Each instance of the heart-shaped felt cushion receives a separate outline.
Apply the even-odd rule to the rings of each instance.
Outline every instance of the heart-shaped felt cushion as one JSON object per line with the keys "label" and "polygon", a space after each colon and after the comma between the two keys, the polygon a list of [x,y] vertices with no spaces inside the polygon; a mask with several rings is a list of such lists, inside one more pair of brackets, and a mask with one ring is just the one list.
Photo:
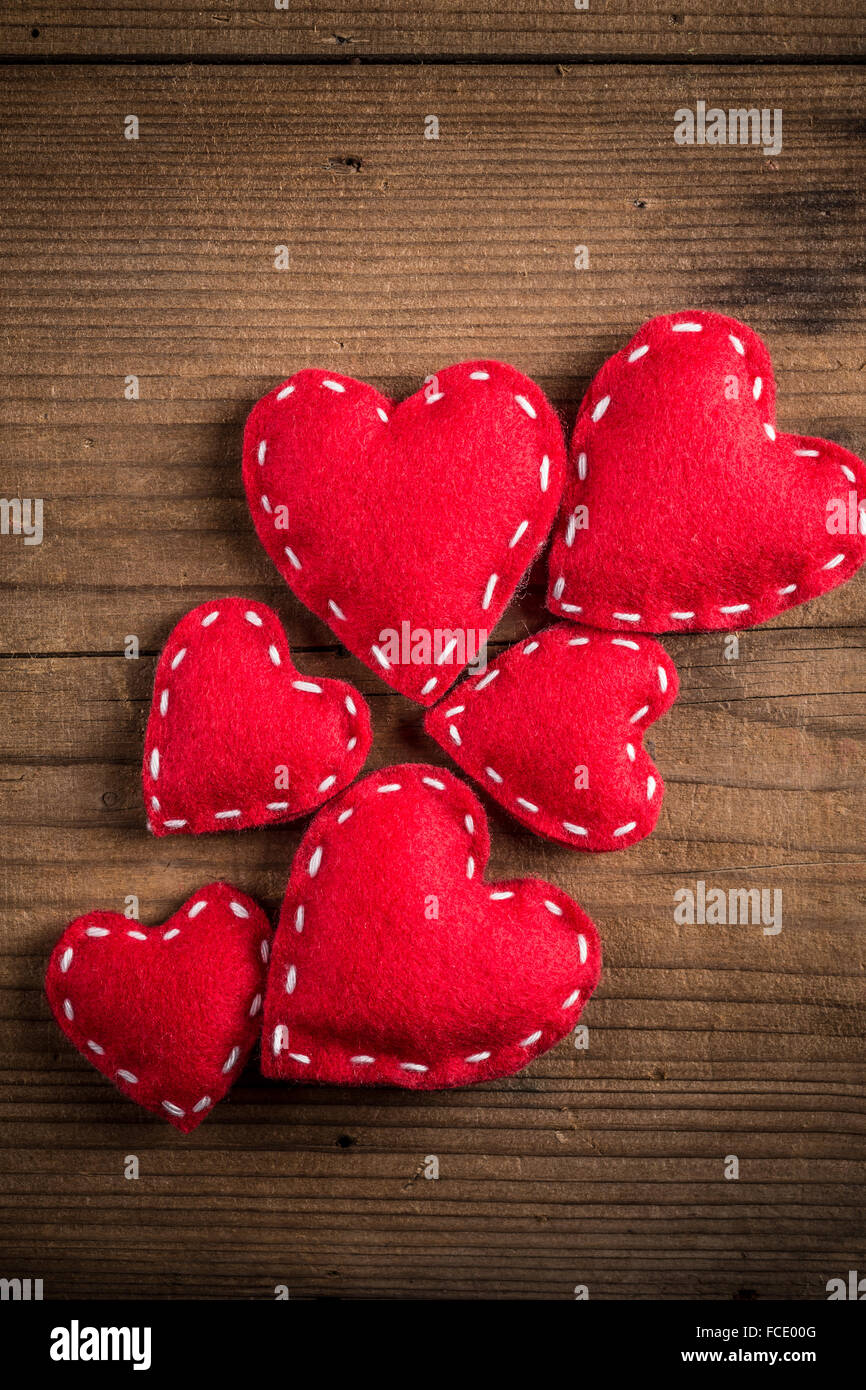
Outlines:
{"label": "heart-shaped felt cushion", "polygon": [[644,324],[630,343],[603,365],[583,400],[573,434],[570,470],[549,563],[548,605],[552,612],[607,629],[660,631],[740,628],[761,623],[850,579],[866,557],[863,511],[858,525],[857,493],[866,489],[866,466],[854,454],[827,440],[779,433],[775,425],[775,386],[769,353],[757,334],[738,321],[714,313],[690,312],[657,317]]}
{"label": "heart-shaped felt cushion", "polygon": [[244,444],[244,484],[258,536],[295,594],[335,632],[339,640],[392,687],[422,704],[431,704],[447,689],[499,619],[519,581],[549,534],[561,494],[565,452],[559,420],[538,386],[511,366],[489,360],[449,366],[430,379],[424,388],[398,406],[361,381],[320,370],[303,370],[258,401],[247,422]]}
{"label": "heart-shaped felt cushion", "polygon": [[492,883],[483,881],[490,843],[483,808],[468,788],[443,769],[414,764],[388,768],[362,780],[318,815],[298,849],[283,905],[265,1003],[262,1064],[265,1076],[348,1085],[381,1084],[427,1089],[461,1085],[515,1073],[574,1026],[600,975],[600,945],[595,927],[574,901],[553,885],[531,878]]}
{"label": "heart-shaped felt cushion", "polygon": [[295,668],[285,633],[275,613],[263,604],[235,597],[204,603],[187,614],[173,630],[159,660],[145,741],[143,787],[149,827],[156,835],[191,834],[280,823],[311,812],[352,781],[366,760],[371,741],[369,709],[355,687],[337,680],[305,677]]}
{"label": "heart-shaped felt cushion", "polygon": [[52,953],[46,976],[46,994],[58,1024],[75,1047],[128,1097],[187,1133],[200,1124],[237,1078],[259,1033],[271,934],[267,917],[252,899],[224,882],[205,885],[161,926],[148,928],[115,912],[92,912],[70,923]]}
{"label": "heart-shaped felt cushion", "polygon": [[642,744],[643,731],[673,704],[679,687],[674,663],[657,643],[645,637],[625,637],[561,623],[505,651],[482,676],[467,680],[425,718],[426,731],[504,808],[533,831],[580,850],[621,850],[649,834],[657,821],[664,789],[661,777]]}

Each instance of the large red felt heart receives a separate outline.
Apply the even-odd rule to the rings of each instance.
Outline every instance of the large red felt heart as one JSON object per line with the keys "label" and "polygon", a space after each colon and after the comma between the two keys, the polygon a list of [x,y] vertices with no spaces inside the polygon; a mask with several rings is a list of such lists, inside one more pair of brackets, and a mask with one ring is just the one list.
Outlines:
{"label": "large red felt heart", "polygon": [[385,1084],[431,1090],[515,1073],[573,1028],[600,975],[600,945],[593,923],[561,889],[537,879],[483,882],[490,842],[483,808],[468,788],[445,770],[423,765],[403,765],[377,772],[352,788],[317,816],[298,850],[284,900],[265,1005],[262,1064],[266,1076],[346,1085]]}
{"label": "large red felt heart", "polygon": [[367,757],[371,740],[369,710],[355,687],[341,681],[303,676],[294,666],[285,633],[276,615],[266,605],[239,598],[225,598],[202,604],[184,616],[172,632],[159,660],[145,741],[143,788],[150,827],[156,835],[191,834],[279,823],[309,813],[354,779]]}
{"label": "large red felt heart", "polygon": [[858,506],[857,491],[866,488],[866,465],[852,453],[826,440],[778,433],[775,426],[775,386],[769,352],[754,332],[734,319],[711,313],[693,312],[661,316],[643,325],[631,342],[604,364],[583,399],[571,442],[571,467],[550,559],[548,605],[553,612],[606,629],[675,630],[731,629],[758,624],[849,579],[866,558],[866,514]]}
{"label": "large red felt heart", "polygon": [[623,849],[651,833],[659,814],[664,789],[662,779],[642,744],[643,731],[672,705],[679,689],[676,668],[663,649],[649,638],[616,636],[563,623],[534,636],[505,651],[480,678],[467,680],[425,718],[425,728],[456,762],[515,817],[534,831],[577,849],[593,851]]}
{"label": "large red felt heart", "polygon": [[196,1127],[228,1090],[241,1071],[259,1032],[271,933],[266,916],[252,899],[224,882],[205,885],[161,926],[147,928],[114,912],[92,912],[70,923],[53,951],[46,975],[46,993],[58,1024],[75,1047],[128,1097],[187,1133]]}
{"label": "large red felt heart", "polygon": [[244,444],[244,484],[259,538],[295,594],[332,628],[343,644],[393,687],[423,705],[435,702],[478,651],[549,532],[561,492],[565,453],[560,423],[539,387],[511,366],[480,360],[452,366],[436,374],[423,389],[398,406],[361,381],[320,370],[303,370],[258,401],[247,422]]}

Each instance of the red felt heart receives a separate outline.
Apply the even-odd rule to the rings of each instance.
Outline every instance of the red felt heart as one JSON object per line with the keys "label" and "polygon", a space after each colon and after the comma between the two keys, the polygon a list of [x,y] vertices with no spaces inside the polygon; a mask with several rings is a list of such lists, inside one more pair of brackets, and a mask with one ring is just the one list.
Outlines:
{"label": "red felt heart", "polygon": [[113,912],[92,912],[78,918],[68,926],[53,951],[46,974],[46,994],[59,1026],[76,1048],[126,1096],[187,1133],[201,1123],[239,1075],[259,1032],[271,933],[266,916],[253,900],[224,882],[205,885],[162,925],[148,928]]}
{"label": "red felt heart", "polygon": [[538,386],[511,366],[481,360],[448,367],[429,380],[425,388],[397,406],[364,382],[318,370],[303,370],[257,402],[247,422],[244,445],[244,484],[259,538],[295,594],[334,631],[342,643],[394,688],[423,704],[431,704],[447,689],[500,617],[520,579],[549,534],[561,491],[565,452],[559,421]]}
{"label": "red felt heart", "polygon": [[388,768],[364,779],[319,814],[300,844],[284,899],[265,1004],[262,1064],[266,1076],[346,1085],[385,1084],[433,1090],[515,1073],[573,1028],[600,975],[600,949],[597,931],[578,905],[553,885],[533,878],[490,883],[482,879],[490,848],[486,819],[479,802],[465,785],[443,769],[414,764]]}
{"label": "red felt heart", "polygon": [[160,656],[145,741],[143,787],[150,827],[157,836],[243,828],[287,821],[310,812],[353,780],[367,758],[371,740],[369,710],[356,688],[344,682],[303,676],[294,666],[285,633],[276,615],[266,605],[239,598],[224,598],[200,605],[178,622]]}
{"label": "red felt heart", "polygon": [[563,624],[535,635],[504,652],[482,676],[468,680],[425,717],[425,727],[435,740],[513,816],[537,833],[575,848],[592,851],[622,849],[650,834],[658,817],[664,789],[662,779],[642,744],[643,731],[672,705],[679,689],[676,668],[664,650],[649,638],[618,636]]}
{"label": "red felt heart", "polygon": [[778,433],[775,426],[775,388],[769,352],[754,331],[733,319],[712,313],[690,312],[658,317],[644,324],[632,341],[603,365],[582,402],[571,444],[571,468],[549,564],[551,611],[606,629],[695,630],[739,628],[760,623],[849,579],[866,558],[866,512],[858,508],[857,491],[866,489],[866,466],[854,454],[826,440]]}

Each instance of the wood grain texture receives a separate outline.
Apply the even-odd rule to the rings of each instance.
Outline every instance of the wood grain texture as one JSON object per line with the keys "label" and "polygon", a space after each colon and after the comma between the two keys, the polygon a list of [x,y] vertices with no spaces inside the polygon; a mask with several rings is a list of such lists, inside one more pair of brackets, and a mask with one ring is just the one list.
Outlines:
{"label": "wood grain texture", "polygon": [[671,0],[581,0],[582,9],[572,0],[490,0],[474,4],[461,0],[429,0],[421,6],[404,0],[348,0],[338,5],[306,0],[255,0],[169,0],[163,3],[116,0],[112,5],[93,0],[45,0],[36,8],[27,0],[6,0],[0,18],[0,54],[17,57],[134,56],[157,60],[164,57],[287,58],[312,60],[406,58],[499,58],[510,56],[593,58],[632,57],[724,58],[754,56],[790,61],[806,57],[847,58],[864,52],[863,10],[842,0],[811,0],[791,6],[783,0],[698,0],[678,9]]}
{"label": "wood grain texture", "polygon": [[[354,680],[371,702],[376,739],[369,767],[445,756],[422,732],[420,710],[387,690],[290,596],[258,549],[238,478],[242,421],[256,395],[301,365],[331,365],[402,396],[434,368],[478,353],[512,360],[549,390],[567,423],[599,363],[649,314],[694,304],[740,314],[765,335],[777,362],[782,427],[825,434],[866,453],[861,235],[863,87],[855,68],[601,66],[557,73],[553,67],[7,67],[0,83],[0,146],[7,177],[0,241],[7,324],[0,354],[5,495],[45,498],[43,545],[0,536],[0,825],[4,846],[0,988],[0,1274],[44,1277],[47,1296],[269,1298],[281,1283],[296,1297],[567,1298],[583,1282],[594,1298],[823,1298],[827,1279],[862,1266],[864,1149],[863,976],[866,578],[741,637],[738,657],[728,659],[723,634],[663,638],[682,675],[682,697],[649,738],[668,790],[656,835],[623,854],[584,856],[539,841],[486,801],[494,838],[490,876],[537,873],[571,891],[602,927],[607,973],[587,1012],[589,1052],[564,1043],[512,1080],[425,1096],[266,1084],[253,1067],[203,1127],[186,1140],[123,1102],[61,1039],[41,994],[45,959],[63,924],[86,907],[119,909],[135,893],[145,922],[159,921],[203,881],[223,875],[276,911],[302,828],[155,842],[144,832],[138,767],[156,654],[180,614],[207,597],[241,591],[278,609],[302,670]],[[672,142],[673,111],[703,95],[722,105],[782,106],[786,143],[777,159],[752,149],[683,150]],[[782,889],[784,930],[677,925],[673,893],[701,879],[720,887]],[[540,567],[495,633],[497,648],[544,624]],[[576,243],[590,246],[590,271],[573,270]],[[428,112],[440,114],[440,141],[422,138]],[[140,141],[123,140],[123,117],[139,115]],[[274,246],[290,246],[290,270],[273,270]],[[140,1156],[141,1179],[123,1179],[125,1155]],[[140,400],[123,399],[126,375],[140,377]],[[740,1180],[724,1180],[727,1154],[740,1157]],[[427,1154],[439,1156],[439,1181],[422,1176]],[[139,660],[123,658],[126,635],[140,638]]]}

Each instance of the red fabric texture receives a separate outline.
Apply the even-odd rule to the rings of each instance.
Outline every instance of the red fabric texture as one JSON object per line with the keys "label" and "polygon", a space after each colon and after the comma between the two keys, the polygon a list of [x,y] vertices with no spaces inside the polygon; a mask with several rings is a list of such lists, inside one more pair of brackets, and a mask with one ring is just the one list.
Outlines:
{"label": "red fabric texture", "polygon": [[573,1028],[600,975],[600,944],[593,922],[559,888],[534,878],[484,882],[490,842],[483,808],[467,786],[442,769],[415,763],[388,768],[360,781],[320,813],[307,832],[296,856],[282,909],[266,996],[261,1068],[268,1077],[349,1085],[392,1085],[420,1090],[458,1086],[515,1073]]}
{"label": "red fabric texture", "polygon": [[418,392],[398,406],[365,383],[330,372],[304,369],[262,398],[253,409],[245,430],[243,474],[248,501],[259,538],[294,593],[332,629],[341,642],[393,688],[426,706],[440,697],[475,653],[477,634],[491,631],[549,532],[561,494],[565,452],[559,419],[536,384],[512,367],[492,360],[457,364],[440,371]]}
{"label": "red fabric texture", "polygon": [[224,882],[205,885],[162,925],[149,928],[114,912],[93,912],[77,918],[68,926],[53,951],[46,974],[46,993],[57,1022],[72,1044],[127,1097],[187,1133],[203,1121],[239,1075],[259,1033],[271,934],[267,917],[252,899]]}
{"label": "red fabric texture", "polygon": [[605,633],[561,623],[516,644],[491,663],[486,673],[464,682],[424,718],[427,732],[509,813],[535,832],[576,849],[592,851],[623,849],[649,834],[657,821],[664,791],[663,780],[642,743],[644,730],[673,704],[679,688],[675,666],[662,647],[648,638]]}
{"label": "red fabric texture", "polygon": [[[676,631],[743,628],[761,623],[850,579],[866,557],[866,519],[856,500],[866,489],[866,465],[852,453],[827,440],[780,433],[775,427],[775,387],[770,356],[761,339],[744,324],[718,314],[688,310],[645,322],[631,342],[603,365],[582,402],[571,443],[569,473],[549,562],[548,606],[554,614],[610,630]],[[839,529],[839,510],[853,518]]]}
{"label": "red fabric texture", "polygon": [[306,677],[295,668],[285,633],[275,613],[263,604],[237,597],[212,600],[192,610],[176,625],[159,659],[145,741],[143,787],[149,827],[156,835],[191,834],[274,824],[308,814],[353,780],[365,761],[372,742],[368,706],[354,687],[338,680]]}

